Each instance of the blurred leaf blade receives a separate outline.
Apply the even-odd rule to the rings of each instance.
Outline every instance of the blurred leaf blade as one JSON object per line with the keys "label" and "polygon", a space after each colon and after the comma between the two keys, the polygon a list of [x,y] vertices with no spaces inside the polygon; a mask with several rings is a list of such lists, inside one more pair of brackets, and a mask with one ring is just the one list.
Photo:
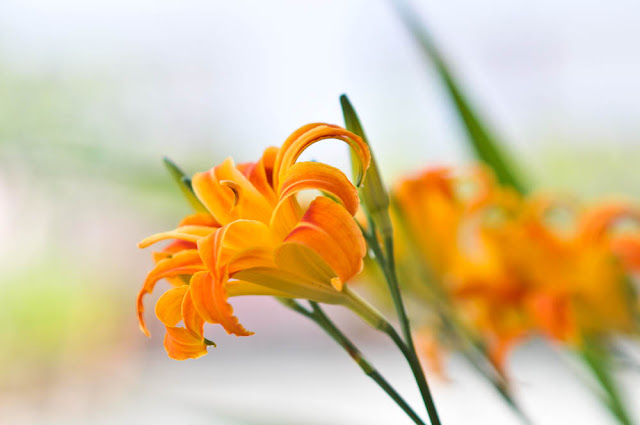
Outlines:
{"label": "blurred leaf blade", "polygon": [[420,47],[424,55],[431,60],[444,83],[445,87],[455,106],[456,111],[462,122],[468,136],[467,141],[477,157],[493,169],[500,183],[512,187],[520,193],[525,193],[527,188],[495,136],[491,133],[486,125],[470,104],[460,85],[454,77],[444,58],[434,43],[426,28],[419,20],[416,14],[404,0],[392,0],[395,9],[403,22]]}
{"label": "blurred leaf blade", "polygon": [[600,388],[602,401],[621,425],[633,425],[624,403],[621,397],[619,389],[611,370],[611,363],[608,352],[603,341],[596,337],[586,336],[579,354],[591,373]]}

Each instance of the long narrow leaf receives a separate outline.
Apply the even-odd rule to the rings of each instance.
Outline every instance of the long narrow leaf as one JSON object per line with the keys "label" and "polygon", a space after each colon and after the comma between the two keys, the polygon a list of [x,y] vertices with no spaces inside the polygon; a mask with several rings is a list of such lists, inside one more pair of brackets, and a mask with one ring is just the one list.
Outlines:
{"label": "long narrow leaf", "polygon": [[483,122],[470,104],[460,85],[454,77],[450,69],[425,27],[418,19],[416,14],[404,0],[391,0],[397,12],[427,58],[431,60],[444,83],[459,116],[465,127],[471,147],[479,159],[483,161],[493,169],[498,179],[502,184],[510,186],[521,193],[526,192],[527,188],[502,150],[501,145]]}
{"label": "long narrow leaf", "polygon": [[603,341],[593,337],[586,337],[582,348],[580,352],[580,355],[600,388],[602,400],[621,425],[633,425],[623,402],[616,382],[611,370],[611,362],[606,347],[603,346]]}

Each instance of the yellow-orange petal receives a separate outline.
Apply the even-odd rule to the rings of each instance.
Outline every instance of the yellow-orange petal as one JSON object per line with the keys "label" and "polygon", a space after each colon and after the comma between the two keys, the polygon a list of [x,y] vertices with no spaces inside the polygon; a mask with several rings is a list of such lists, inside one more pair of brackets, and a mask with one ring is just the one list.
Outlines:
{"label": "yellow-orange petal", "polygon": [[[269,265],[269,252],[275,248],[276,242],[269,228],[263,222],[251,220],[237,220],[220,228],[214,233],[198,242],[199,254],[208,270],[215,274],[219,268],[228,266],[233,259],[239,259],[243,252],[248,252],[243,261],[245,262],[253,255],[259,263],[250,266],[256,266]],[[263,260],[267,261],[266,265]]]}
{"label": "yellow-orange petal", "polygon": [[179,227],[183,226],[192,225],[198,226],[217,227],[221,226],[215,219],[212,215],[204,213],[197,213],[195,214],[187,215],[179,222]]}
{"label": "yellow-orange petal", "polygon": [[232,205],[232,213],[234,219],[242,218],[252,220],[258,220],[267,223],[270,217],[273,206],[265,197],[235,166],[231,160],[227,160],[215,168],[215,172],[216,178],[228,189],[232,186],[235,194]]}
{"label": "yellow-orange petal", "polygon": [[[328,265],[316,254],[307,247],[296,243],[284,243],[277,251],[278,268],[259,267],[242,270],[235,274],[234,277],[283,294],[284,297],[305,299],[330,304],[339,304],[346,299],[343,293],[335,290],[330,283],[332,272]],[[327,277],[322,280],[311,280],[318,279],[318,271],[314,270],[318,266],[325,269],[324,273]],[[235,289],[231,289],[232,294]]]}
{"label": "yellow-orange petal", "polygon": [[[272,207],[267,199],[235,166],[232,160],[228,158],[220,165],[206,172],[195,174],[192,181],[193,188],[198,198],[217,221],[222,224],[226,224],[240,217],[268,222]],[[230,189],[230,181],[236,190]]]}
{"label": "yellow-orange petal", "polygon": [[199,315],[207,322],[221,324],[227,333],[239,336],[248,336],[254,334],[245,329],[239,322],[236,316],[233,315],[233,309],[227,301],[227,295],[225,289],[226,276],[221,276],[218,281],[214,281],[213,276],[208,272],[202,272],[192,275],[190,286],[193,303]]}
{"label": "yellow-orange petal", "polygon": [[269,226],[278,239],[282,240],[291,232],[303,216],[304,211],[295,196],[289,196],[284,198],[278,203],[273,212]]}
{"label": "yellow-orange petal", "polygon": [[228,280],[225,284],[225,290],[229,297],[253,295],[262,296],[266,295],[268,296],[285,297],[290,297],[291,295],[287,293],[265,286],[251,282],[235,279],[237,280]]}
{"label": "yellow-orange petal", "polygon": [[217,229],[213,227],[190,225],[185,225],[173,230],[156,234],[148,237],[143,240],[138,244],[139,248],[145,248],[160,241],[170,239],[176,239],[188,242],[196,242],[203,237],[207,236]]}
{"label": "yellow-orange petal", "polygon": [[183,285],[169,290],[162,295],[157,301],[155,309],[156,317],[164,324],[169,327],[175,327],[182,319],[182,304],[186,293],[188,289],[188,285]]}
{"label": "yellow-orange petal", "polygon": [[[229,222],[233,219],[231,212],[235,198],[233,192],[220,184],[219,179],[216,175],[216,167],[204,172],[196,173],[192,179],[192,185],[194,192],[198,198],[215,219],[218,223],[225,224]],[[224,162],[229,162],[233,164],[232,160],[229,158]]]}
{"label": "yellow-orange petal", "polygon": [[190,285],[183,296],[181,307],[181,316],[186,329],[187,329],[196,335],[202,338],[204,331],[204,321],[197,311],[193,302]]}
{"label": "yellow-orange petal", "polygon": [[364,174],[369,166],[371,159],[370,151],[366,143],[358,136],[341,127],[334,125],[319,123],[315,123],[304,126],[292,133],[282,146],[276,158],[273,171],[274,177],[273,185],[278,193],[289,169],[297,160],[304,150],[316,142],[327,139],[333,139],[342,140],[353,148],[361,166],[359,181],[363,178]]}
{"label": "yellow-orange petal", "polygon": [[363,269],[363,258],[366,253],[366,244],[361,232],[352,216],[339,204],[324,197],[318,197],[313,201],[304,215],[299,225],[286,237],[285,241],[304,244],[320,255],[342,281],[346,282]]}
{"label": "yellow-orange petal", "polygon": [[303,162],[293,164],[288,170],[281,185],[280,200],[304,190],[314,189],[329,193],[339,199],[348,212],[353,216],[357,212],[359,205],[359,199],[357,190],[342,171],[336,168],[326,164],[317,162]]}
{"label": "yellow-orange petal", "polygon": [[144,311],[143,299],[145,295],[152,292],[158,280],[183,275],[189,275],[205,269],[197,250],[190,250],[180,252],[169,258],[159,261],[154,268],[148,275],[137,297],[137,309],[140,328],[145,335],[149,336],[149,332],[145,324],[143,315]]}
{"label": "yellow-orange petal", "polygon": [[176,360],[183,360],[197,358],[207,354],[207,345],[204,341],[204,338],[198,336],[186,329],[178,327],[167,327],[164,342],[165,348],[169,357]]}

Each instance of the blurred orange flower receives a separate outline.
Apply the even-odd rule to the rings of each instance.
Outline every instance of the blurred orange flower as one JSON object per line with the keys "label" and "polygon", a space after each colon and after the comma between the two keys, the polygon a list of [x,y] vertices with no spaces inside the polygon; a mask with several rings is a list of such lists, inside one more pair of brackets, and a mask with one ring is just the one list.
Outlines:
{"label": "blurred orange flower", "polygon": [[[157,281],[165,277],[173,286],[156,303],[156,316],[166,325],[165,347],[170,357],[177,359],[195,358],[204,355],[210,342],[203,335],[204,322],[220,324],[228,333],[243,336],[252,335],[239,322],[227,300],[231,296],[250,295],[269,295],[343,305],[353,308],[356,302],[344,283],[361,271],[366,248],[365,240],[353,218],[360,206],[356,188],[340,170],[327,164],[315,162],[296,162],[301,153],[309,146],[323,139],[339,139],[349,144],[359,158],[362,176],[370,164],[369,148],[359,137],[337,126],[325,124],[310,124],[300,128],[289,137],[280,148],[269,147],[258,162],[235,165],[231,158],[206,172],[196,174],[192,180],[193,191],[208,213],[186,217],[175,230],[157,234],[142,241],[139,247],[146,247],[161,240],[175,240],[162,251],[154,254],[156,266],[149,274],[138,296],[137,308],[141,329],[148,335],[143,316],[143,296],[152,291]],[[318,196],[304,209],[295,195],[304,190],[320,191],[326,196]],[[177,327],[182,320],[184,327]]]}
{"label": "blurred orange flower", "polygon": [[583,210],[557,197],[522,197],[509,188],[498,185],[490,172],[483,167],[475,167],[463,175],[444,168],[428,170],[413,178],[404,179],[397,185],[394,195],[405,232],[403,253],[415,248],[424,270],[422,276],[412,278],[426,285],[435,285],[451,302],[457,315],[482,338],[496,367],[501,370],[509,346],[526,335],[541,332],[554,339],[577,345],[584,333],[631,332],[634,328],[634,315],[637,308],[629,291],[629,274],[640,269],[640,210],[627,203],[604,203]]}

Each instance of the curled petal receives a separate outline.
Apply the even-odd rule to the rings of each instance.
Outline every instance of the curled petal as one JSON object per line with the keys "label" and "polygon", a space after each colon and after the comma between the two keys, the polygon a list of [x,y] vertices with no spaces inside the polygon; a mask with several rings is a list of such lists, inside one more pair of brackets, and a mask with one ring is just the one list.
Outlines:
{"label": "curled petal", "polygon": [[630,219],[640,224],[640,209],[635,208],[627,203],[621,202],[615,202],[602,205],[591,210],[585,213],[582,222],[582,235],[590,240],[599,240],[607,236],[607,232],[619,221],[625,219]]}
{"label": "curled petal", "polygon": [[144,295],[152,292],[158,280],[183,275],[189,275],[206,269],[200,259],[198,251],[194,250],[189,250],[180,252],[169,258],[159,261],[154,269],[148,274],[143,286],[138,295],[137,300],[137,309],[140,328],[145,335],[150,336],[145,324],[143,315],[144,311],[143,300]]}
{"label": "curled petal", "polygon": [[225,288],[226,276],[222,276],[218,281],[215,282],[210,272],[201,272],[193,275],[191,279],[191,295],[193,303],[199,315],[207,322],[221,324],[229,334],[234,334],[238,336],[248,336],[253,334],[244,328],[233,314],[233,309],[227,301],[227,294]]}
{"label": "curled petal", "polygon": [[359,185],[371,161],[371,157],[369,149],[366,143],[358,136],[338,126],[320,123],[315,123],[304,126],[297,130],[286,140],[278,153],[274,166],[274,180],[273,185],[278,193],[289,169],[296,161],[303,151],[311,145],[319,141],[326,139],[336,139],[344,141],[351,146],[359,160],[360,168],[356,185]]}
{"label": "curled petal", "polygon": [[186,329],[178,327],[172,327],[166,326],[166,333],[164,341],[164,345],[169,357],[176,360],[184,360],[192,358],[198,358],[206,354],[207,354],[207,345],[202,337],[200,337]]}
{"label": "curled petal", "polygon": [[194,191],[203,204],[220,223],[225,224],[239,218],[253,219],[268,222],[273,207],[255,186],[237,169],[232,160],[228,157],[222,164],[207,172],[194,175],[193,182]]}
{"label": "curled petal", "polygon": [[303,162],[294,164],[290,167],[281,186],[280,196],[282,200],[303,190],[314,189],[329,193],[339,199],[346,209],[352,216],[356,214],[359,204],[358,192],[343,172],[336,168],[322,163],[312,162]]}
{"label": "curled petal", "polygon": [[[192,184],[194,192],[198,198],[217,221],[223,224],[230,222],[232,219],[231,211],[234,201],[234,194],[227,188],[221,185],[216,175],[216,169],[213,168],[208,171],[194,174]],[[231,161],[231,159],[227,159],[225,163]]]}
{"label": "curled petal", "polygon": [[366,244],[360,230],[352,216],[340,205],[324,197],[318,197],[313,201],[299,224],[286,238],[285,242],[296,242],[307,246],[317,253],[331,268],[344,283],[363,269],[363,258],[366,253]]}

